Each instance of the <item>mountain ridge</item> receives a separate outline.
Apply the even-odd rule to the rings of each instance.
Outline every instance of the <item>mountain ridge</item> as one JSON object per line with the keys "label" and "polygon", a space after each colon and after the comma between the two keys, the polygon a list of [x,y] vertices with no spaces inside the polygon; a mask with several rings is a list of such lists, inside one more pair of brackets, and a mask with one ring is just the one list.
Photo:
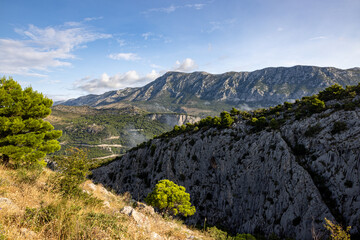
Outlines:
{"label": "mountain ridge", "polygon": [[[353,68],[344,70],[332,67],[322,67],[297,65],[292,67],[271,67],[249,72],[228,72],[220,74],[212,74],[205,72],[181,73],[183,72],[169,72],[142,87],[132,88],[126,88],[121,90],[111,91],[98,95],[93,94],[62,102],[63,105],[86,105],[98,108],[116,108],[133,105],[143,108],[150,112],[157,112],[161,111],[189,113],[190,114],[198,113],[204,115],[208,112],[212,114],[235,107],[242,109],[248,105],[253,108],[274,106],[283,102],[288,101],[292,102],[304,96],[312,95],[325,88],[336,83],[343,86],[348,85],[356,85],[360,80],[360,68]],[[198,112],[191,111],[191,109],[198,109]]]}

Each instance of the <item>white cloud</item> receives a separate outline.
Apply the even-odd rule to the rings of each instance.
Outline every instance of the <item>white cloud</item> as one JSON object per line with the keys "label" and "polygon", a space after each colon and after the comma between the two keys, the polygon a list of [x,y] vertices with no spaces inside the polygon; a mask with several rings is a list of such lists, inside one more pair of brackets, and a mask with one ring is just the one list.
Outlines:
{"label": "white cloud", "polygon": [[145,40],[154,40],[156,41],[161,40],[165,43],[169,43],[173,41],[169,38],[161,34],[157,34],[150,32],[145,32],[147,33],[143,33],[142,36],[144,39]]}
{"label": "white cloud", "polygon": [[104,18],[102,17],[87,17],[89,18],[85,18],[84,21],[87,22],[91,21],[100,20]]}
{"label": "white cloud", "polygon": [[191,8],[193,8],[197,10],[201,10],[206,4],[187,4],[186,7]]}
{"label": "white cloud", "polygon": [[211,28],[206,32],[211,33],[217,30],[221,30],[226,27],[233,26],[236,21],[236,19],[232,18],[234,19],[227,19],[223,21],[214,21],[210,22]]}
{"label": "white cloud", "polygon": [[117,41],[120,47],[125,46],[126,45],[126,41],[122,39],[118,39],[115,41]]}
{"label": "white cloud", "polygon": [[200,10],[207,4],[198,3],[194,3],[196,4],[188,4],[180,6],[178,6],[172,5],[168,7],[154,8],[149,9],[142,13],[146,14],[154,12],[160,12],[169,13],[167,14],[174,12],[178,9],[187,8],[191,8],[196,10]]}
{"label": "white cloud", "polygon": [[0,72],[6,74],[18,74],[25,75],[44,76],[44,71],[49,71],[50,68],[68,66],[72,64],[66,60],[75,59],[74,50],[79,48],[86,47],[86,43],[101,39],[111,38],[111,35],[107,34],[103,34],[95,32],[80,24],[68,23],[62,26],[41,28],[31,25],[26,29],[15,29],[15,32],[23,36],[26,40],[6,39],[0,39]]}
{"label": "white cloud", "polygon": [[194,60],[190,58],[186,58],[183,62],[177,61],[176,62],[174,67],[173,68],[174,71],[189,72],[194,70],[198,68],[198,67]]}
{"label": "white cloud", "polygon": [[327,37],[325,36],[317,36],[319,37],[314,37],[309,39],[310,41],[319,40],[327,39]]}
{"label": "white cloud", "polygon": [[163,67],[159,65],[154,64],[150,64],[150,66],[151,68],[162,69]]}
{"label": "white cloud", "polygon": [[148,40],[150,36],[153,36],[154,34],[150,32],[146,32],[148,33],[143,33],[142,36],[145,40]]}
{"label": "white cloud", "polygon": [[103,73],[100,78],[91,79],[89,76],[78,81],[74,84],[75,88],[80,89],[86,92],[91,93],[102,93],[108,90],[115,90],[124,88],[129,87],[135,87],[142,86],[147,83],[154,80],[160,76],[160,74],[154,70],[147,74],[143,76],[139,75],[136,71],[132,70],[125,73],[120,73],[110,77],[107,73]]}
{"label": "white cloud", "polygon": [[115,53],[117,54],[112,54],[108,55],[108,57],[114,60],[120,60],[133,61],[141,59],[139,58],[137,54],[131,53]]}

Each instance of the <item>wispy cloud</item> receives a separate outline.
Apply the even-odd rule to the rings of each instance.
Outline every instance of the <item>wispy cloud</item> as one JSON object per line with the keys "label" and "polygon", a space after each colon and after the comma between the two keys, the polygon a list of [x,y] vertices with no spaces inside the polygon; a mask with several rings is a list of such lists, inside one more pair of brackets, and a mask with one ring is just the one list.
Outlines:
{"label": "wispy cloud", "polygon": [[51,68],[69,66],[72,64],[68,60],[76,58],[74,52],[76,49],[86,47],[87,43],[100,39],[104,39],[112,37],[110,34],[99,33],[90,29],[82,24],[78,25],[74,23],[72,24],[65,24],[61,26],[40,28],[30,24],[27,29],[15,29],[15,32],[21,35],[25,40],[11,39],[0,39],[0,73],[7,74],[14,74],[40,76],[44,76],[43,72],[49,71]]}
{"label": "wispy cloud", "polygon": [[167,14],[174,12],[179,9],[187,9],[185,8],[199,10],[203,9],[206,5],[207,4],[200,3],[196,3],[194,4],[189,4],[177,6],[173,5],[167,6],[169,7],[152,8],[147,10],[143,12],[143,14],[147,14],[157,12],[169,13]]}
{"label": "wispy cloud", "polygon": [[327,39],[327,37],[325,36],[317,36],[319,37],[314,37],[309,39],[310,41],[319,40]]}
{"label": "wispy cloud", "polygon": [[217,30],[221,30],[225,27],[232,26],[236,21],[236,19],[234,18],[232,19],[228,19],[221,21],[213,21],[209,23],[211,26],[209,30],[206,32],[211,33]]}
{"label": "wispy cloud", "polygon": [[169,43],[173,41],[168,37],[165,36],[161,34],[156,34],[152,32],[146,32],[141,35],[144,39],[145,40],[161,40],[165,43]]}
{"label": "wispy cloud", "polygon": [[89,18],[85,18],[84,21],[87,22],[98,20],[100,20],[104,18],[102,17],[87,17]]}
{"label": "wispy cloud", "polygon": [[115,41],[117,41],[120,47],[125,46],[126,45],[126,41],[122,39],[118,39]]}
{"label": "wispy cloud", "polygon": [[202,4],[196,3],[198,4],[189,4],[185,5],[185,7],[192,8],[197,10],[201,10],[206,4]]}
{"label": "wispy cloud", "polygon": [[150,39],[148,38],[154,35],[154,33],[148,32],[147,33],[143,33],[142,36],[145,40],[146,40]]}
{"label": "wispy cloud", "polygon": [[174,71],[189,72],[194,70],[198,68],[198,66],[193,59],[189,58],[187,58],[181,62],[180,61],[176,61],[175,66],[173,68]]}
{"label": "wispy cloud", "polygon": [[120,60],[133,61],[141,59],[137,54],[131,53],[115,53],[117,54],[112,54],[108,55],[108,57],[114,60]]}
{"label": "wispy cloud", "polygon": [[113,76],[109,76],[107,73],[103,73],[99,78],[94,78],[86,77],[74,83],[74,87],[77,89],[80,89],[88,93],[103,93],[103,91],[120,89],[128,87],[135,87],[142,86],[147,83],[154,80],[160,76],[160,74],[154,70],[147,74],[142,76],[138,72],[134,71],[129,71],[125,73],[118,73]]}

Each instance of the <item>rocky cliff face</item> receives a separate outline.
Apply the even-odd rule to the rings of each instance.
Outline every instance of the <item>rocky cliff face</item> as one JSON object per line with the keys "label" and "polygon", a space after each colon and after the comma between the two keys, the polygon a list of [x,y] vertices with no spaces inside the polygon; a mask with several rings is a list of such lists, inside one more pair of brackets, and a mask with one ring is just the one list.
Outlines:
{"label": "rocky cliff face", "polygon": [[90,95],[67,101],[61,104],[68,105],[87,105],[95,107],[104,107],[109,106],[116,107],[119,103],[134,104],[143,104],[148,111],[164,111],[186,112],[192,114],[191,109],[186,108],[211,109],[216,106],[217,112],[226,109],[226,104],[239,107],[244,107],[244,104],[254,107],[263,107],[276,105],[288,101],[293,101],[302,97],[312,95],[325,88],[336,83],[344,86],[358,84],[360,77],[360,69],[356,68],[344,70],[328,67],[301,66],[287,67],[267,68],[251,72],[230,72],[222,74],[211,74],[204,72],[185,73],[177,72],[168,72],[154,81],[143,87],[139,88],[129,88],[122,90],[108,92],[101,95]]}
{"label": "rocky cliff face", "polygon": [[187,123],[191,123],[192,124],[202,119],[199,117],[182,114],[167,114],[155,113],[153,114],[148,114],[147,117],[151,120],[160,122],[168,125],[172,127],[173,127],[176,125],[180,126]]}
{"label": "rocky cliff face", "polygon": [[[208,224],[220,225],[234,232],[262,232],[266,234],[275,233],[281,236],[291,237],[295,239],[312,239],[311,234],[312,225],[318,231],[323,231],[324,217],[335,220],[345,225],[351,225],[353,234],[359,234],[360,207],[360,114],[359,102],[357,97],[357,108],[348,111],[330,109],[303,119],[297,120],[292,116],[278,130],[266,129],[254,133],[245,120],[239,120],[228,129],[203,128],[191,133],[184,133],[172,138],[154,139],[144,147],[130,151],[120,159],[93,171],[93,179],[120,192],[129,191],[134,198],[142,201],[160,179],[168,179],[186,187],[197,210],[195,215],[186,220],[191,224],[203,224],[205,217]],[[310,127],[314,133],[309,134]],[[338,124],[343,126],[337,130]]]}

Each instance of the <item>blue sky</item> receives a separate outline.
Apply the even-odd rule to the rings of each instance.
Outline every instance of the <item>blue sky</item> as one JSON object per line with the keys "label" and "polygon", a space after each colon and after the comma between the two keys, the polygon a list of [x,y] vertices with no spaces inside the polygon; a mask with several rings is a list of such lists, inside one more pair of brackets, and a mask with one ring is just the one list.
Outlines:
{"label": "blue sky", "polygon": [[68,99],[91,93],[99,94],[110,90],[142,86],[169,71],[204,71],[212,73],[221,73],[229,71],[251,71],[267,67],[304,65],[331,66],[345,69],[360,66],[360,0],[154,0],[135,0],[131,1],[117,0],[1,0],[0,29],[0,75],[11,76],[25,87],[30,85],[35,89],[56,100]]}

